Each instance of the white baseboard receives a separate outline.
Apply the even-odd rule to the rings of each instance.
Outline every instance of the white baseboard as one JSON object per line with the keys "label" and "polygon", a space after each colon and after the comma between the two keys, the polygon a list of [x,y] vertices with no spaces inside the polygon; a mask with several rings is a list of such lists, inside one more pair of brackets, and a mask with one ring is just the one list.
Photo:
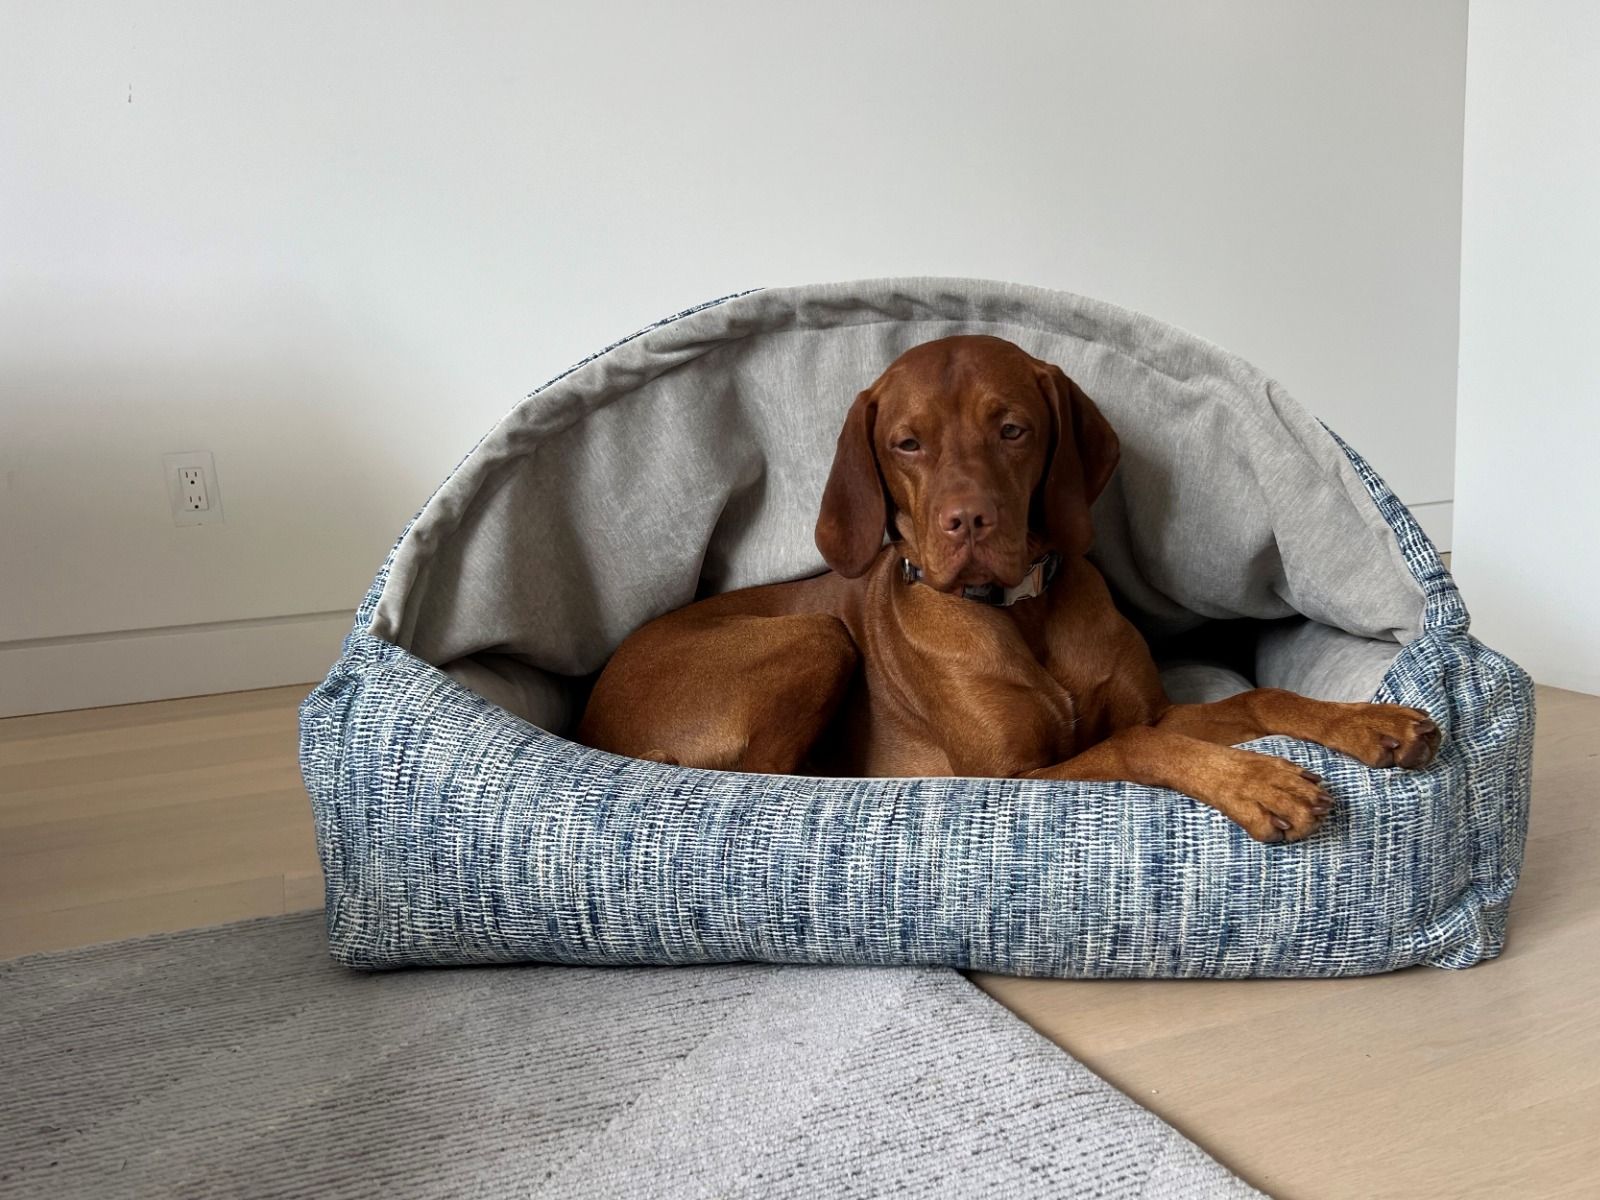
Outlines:
{"label": "white baseboard", "polygon": [[1453,499],[1433,502],[1407,505],[1409,510],[1440,552],[1447,553],[1452,550],[1453,510]]}
{"label": "white baseboard", "polygon": [[339,656],[341,642],[353,624],[352,612],[333,612],[0,643],[0,717],[114,705],[306,683],[321,679]]}

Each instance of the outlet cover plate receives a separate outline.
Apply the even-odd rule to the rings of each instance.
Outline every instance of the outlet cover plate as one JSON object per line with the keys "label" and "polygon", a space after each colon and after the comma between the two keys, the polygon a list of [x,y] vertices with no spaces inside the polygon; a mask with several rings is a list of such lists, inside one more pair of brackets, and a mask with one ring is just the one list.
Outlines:
{"label": "outlet cover plate", "polygon": [[[210,451],[188,451],[163,454],[162,458],[170,507],[175,525],[189,526],[224,522],[221,494],[218,486],[214,461]],[[180,472],[185,469],[200,469],[203,473],[207,505],[205,509],[197,511],[188,506]]]}

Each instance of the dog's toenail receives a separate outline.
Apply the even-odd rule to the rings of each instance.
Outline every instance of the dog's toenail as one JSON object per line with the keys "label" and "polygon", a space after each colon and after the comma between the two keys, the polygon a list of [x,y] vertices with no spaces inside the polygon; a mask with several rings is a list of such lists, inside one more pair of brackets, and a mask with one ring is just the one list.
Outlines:
{"label": "dog's toenail", "polygon": [[1302,777],[1307,780],[1314,783],[1322,783],[1322,777],[1310,771],[1302,771]]}
{"label": "dog's toenail", "polygon": [[1380,736],[1380,743],[1385,749],[1392,750],[1398,748],[1400,744],[1398,740],[1387,735]]}

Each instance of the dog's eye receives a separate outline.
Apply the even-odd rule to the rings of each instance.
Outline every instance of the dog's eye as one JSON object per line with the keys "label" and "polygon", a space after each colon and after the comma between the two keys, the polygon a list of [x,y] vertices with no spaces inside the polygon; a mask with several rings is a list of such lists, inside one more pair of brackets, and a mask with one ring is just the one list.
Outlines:
{"label": "dog's eye", "polygon": [[1026,431],[1022,427],[1012,423],[1005,423],[1000,430],[1000,436],[1006,440],[1015,440],[1023,436]]}
{"label": "dog's eye", "polygon": [[914,453],[920,449],[920,443],[917,439],[908,437],[900,440],[893,445],[895,449],[905,453]]}

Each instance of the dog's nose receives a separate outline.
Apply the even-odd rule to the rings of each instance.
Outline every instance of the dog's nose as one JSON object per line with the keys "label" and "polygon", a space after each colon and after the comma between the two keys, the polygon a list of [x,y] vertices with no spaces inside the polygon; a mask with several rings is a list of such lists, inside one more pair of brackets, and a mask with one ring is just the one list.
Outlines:
{"label": "dog's nose", "polygon": [[989,535],[994,528],[996,517],[994,506],[983,498],[976,496],[966,496],[948,502],[940,507],[938,514],[939,525],[944,534],[952,539],[963,540],[970,538],[975,541],[981,540]]}

